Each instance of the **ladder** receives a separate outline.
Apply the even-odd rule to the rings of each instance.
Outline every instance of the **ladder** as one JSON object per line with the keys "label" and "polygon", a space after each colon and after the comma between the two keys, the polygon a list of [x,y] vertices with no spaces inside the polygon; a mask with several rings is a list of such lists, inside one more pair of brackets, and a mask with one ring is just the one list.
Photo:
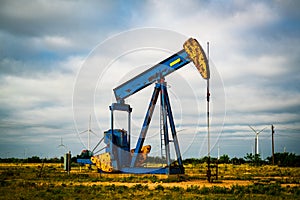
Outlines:
{"label": "ladder", "polygon": [[[166,158],[165,141],[164,134],[163,125],[164,127],[163,114],[163,109],[161,105],[160,108],[160,121],[159,119],[160,123],[160,132],[161,148],[161,156],[162,160],[165,160]],[[166,164],[166,162],[161,163],[164,164]]]}

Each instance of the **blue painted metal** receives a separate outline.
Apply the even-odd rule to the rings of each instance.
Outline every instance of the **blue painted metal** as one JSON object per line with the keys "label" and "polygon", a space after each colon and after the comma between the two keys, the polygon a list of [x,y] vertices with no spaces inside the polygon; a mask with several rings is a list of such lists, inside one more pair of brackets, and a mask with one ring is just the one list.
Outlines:
{"label": "blue painted metal", "polygon": [[[126,173],[161,173],[168,174],[177,173],[179,174],[184,173],[184,169],[177,136],[169,98],[164,77],[176,70],[193,61],[200,72],[202,76],[206,69],[202,69],[207,65],[204,65],[198,54],[204,56],[202,51],[196,51],[201,47],[195,39],[191,39],[184,44],[184,49],[178,52],[147,70],[121,85],[113,89],[117,103],[113,103],[110,107],[111,113],[111,128],[109,132],[111,136],[111,140],[108,144],[112,145],[106,149],[111,154],[112,162],[114,169]],[[138,155],[142,148],[151,120],[153,113],[159,95],[160,93],[163,121],[163,126],[167,164],[167,167],[163,168],[135,168]],[[130,142],[130,114],[132,110],[129,105],[125,104],[125,99],[130,96],[157,81],[156,85],[146,114],[137,144],[132,156],[130,167],[126,167],[127,164],[119,164],[120,163],[125,163],[121,157],[124,150],[129,156]],[[126,149],[122,148],[122,145],[113,140],[121,140],[122,136],[118,136],[118,129],[114,129],[114,117],[113,112],[114,110],[127,111],[129,116],[128,126],[129,128],[128,137],[126,143]],[[170,148],[170,142],[174,142],[178,165],[177,167],[171,167]],[[169,140],[168,127],[168,120],[170,125],[173,140]],[[115,162],[119,162],[118,166],[115,166]]]}
{"label": "blue painted metal", "polygon": [[132,112],[132,107],[131,109],[130,105],[127,104],[113,103],[112,104],[110,107],[110,110],[115,111],[115,110],[122,111]]}
{"label": "blue painted metal", "polygon": [[128,135],[127,133],[128,148],[130,149],[131,132],[131,117],[132,107],[131,109],[130,105],[122,103],[112,103],[112,104],[109,108],[111,112],[111,127],[112,135],[114,135],[114,111],[124,111],[128,112]]}
{"label": "blue painted metal", "polygon": [[165,86],[164,85],[165,100],[166,104],[167,112],[169,119],[170,126],[172,134],[175,150],[179,167],[182,171],[182,173],[184,173],[183,164],[181,155],[179,146],[178,139],[176,133],[175,125],[171,108],[170,103],[170,102],[167,90]]}
{"label": "blue painted metal", "polygon": [[150,85],[161,78],[166,76],[174,71],[179,69],[190,62],[191,62],[187,54],[184,50],[181,50],[173,55],[154,66],[142,73],[128,81],[119,86],[114,89],[115,99],[116,97],[117,102],[122,103],[124,102],[125,98],[126,98],[137,92]]}
{"label": "blue painted metal", "polygon": [[178,140],[176,134],[175,126],[171,108],[170,101],[168,96],[166,84],[162,77],[160,83],[156,83],[154,91],[146,114],[140,135],[136,146],[134,154],[132,158],[130,167],[134,169],[136,168],[135,166],[138,154],[140,152],[144,142],[151,119],[156,103],[160,92],[161,105],[163,110],[163,120],[164,140],[166,152],[167,166],[164,170],[164,174],[171,174],[172,167],[171,166],[170,149],[169,144],[170,142],[168,132],[168,122],[167,118],[169,118],[169,122],[171,127],[172,135],[176,153],[178,164],[179,174],[184,174],[184,169],[182,161],[182,158],[180,153]]}
{"label": "blue painted metal", "polygon": [[81,158],[78,158],[77,161],[77,163],[84,164],[89,164],[93,165],[93,164],[90,158],[85,159]]}
{"label": "blue painted metal", "polygon": [[[123,167],[125,168],[121,168],[119,171],[115,171],[115,173],[133,174],[183,174],[181,169],[178,167],[172,167],[169,169],[163,167],[159,168],[147,167],[133,167],[135,168],[127,167]],[[98,172],[101,173],[107,173],[109,172],[105,172],[99,169],[98,168]]]}
{"label": "blue painted metal", "polygon": [[152,168],[148,167],[142,168],[136,167],[132,168],[130,167],[128,168],[123,168],[119,171],[122,173],[135,174],[182,174],[182,170],[181,169],[177,167],[165,168]]}
{"label": "blue painted metal", "polygon": [[140,134],[135,150],[133,155],[132,158],[130,167],[134,167],[139,153],[140,152],[144,142],[148,129],[153,113],[158,97],[160,89],[160,85],[158,83],[155,87],[152,97],[146,114],[142,128]]}
{"label": "blue painted metal", "polygon": [[162,111],[163,123],[164,141],[165,148],[166,154],[166,159],[167,165],[169,168],[171,164],[170,151],[170,147],[169,143],[170,143],[168,131],[167,114],[166,104],[167,102],[165,100],[165,93],[166,89],[165,82],[161,82],[163,83],[159,83],[161,91],[161,105]]}
{"label": "blue painted metal", "polygon": [[106,153],[109,153],[111,157],[112,165],[112,166],[114,170],[118,170],[122,168],[123,167],[128,167],[130,159],[129,160],[130,155],[129,150],[129,144],[127,140],[127,133],[125,130],[119,129],[115,129],[112,131],[111,129],[105,132],[104,133],[104,141],[107,146],[106,149]]}

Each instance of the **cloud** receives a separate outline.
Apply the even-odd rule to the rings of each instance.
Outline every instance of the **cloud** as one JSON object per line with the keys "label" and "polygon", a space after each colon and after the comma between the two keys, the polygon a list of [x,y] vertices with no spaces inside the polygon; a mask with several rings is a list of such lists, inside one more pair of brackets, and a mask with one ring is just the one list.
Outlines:
{"label": "cloud", "polygon": [[[151,26],[166,27],[179,32],[199,38],[200,42],[211,41],[211,58],[223,79],[226,95],[226,119],[224,131],[228,128],[226,124],[257,124],[257,125],[275,123],[281,124],[283,123],[300,125],[299,118],[300,114],[299,93],[299,41],[299,23],[294,24],[299,17],[298,12],[293,8],[297,6],[294,1],[278,1],[268,2],[254,1],[250,2],[242,1],[219,2],[215,1],[209,2],[200,1],[198,4],[192,1],[185,1],[184,5],[179,2],[172,4],[168,2],[157,2],[150,1],[144,8],[145,18],[136,18],[136,23]],[[233,144],[231,152],[236,148]],[[214,96],[214,89],[210,91]],[[230,144],[225,148],[230,149]],[[234,131],[240,131],[237,127]],[[163,8],[168,8],[165,12]]]}
{"label": "cloud", "polygon": [[[32,146],[31,150],[27,150],[27,154],[41,154],[40,149],[44,149],[42,154],[51,156],[58,153],[51,145],[60,142],[60,137],[64,135],[64,141],[74,152],[79,153],[82,145],[73,124],[73,116],[72,97],[74,85],[79,84],[83,87],[76,94],[80,103],[80,111],[76,122],[78,130],[82,131],[86,129],[89,115],[92,111],[92,124],[98,134],[109,127],[109,114],[108,105],[114,100],[112,89],[147,68],[182,48],[181,44],[187,36],[196,37],[203,47],[210,41],[210,52],[211,64],[220,75],[218,79],[211,77],[211,117],[213,148],[212,153],[216,154],[216,144],[220,143],[222,152],[241,157],[250,150],[253,139],[251,134],[244,136],[248,131],[248,123],[260,129],[273,123],[283,135],[298,132],[300,125],[299,58],[300,50],[298,1],[178,1],[133,1],[129,2],[117,1],[57,1],[53,2],[32,0],[22,4],[16,1],[2,1],[0,11],[0,98],[0,134],[2,151],[10,145],[10,155],[23,156],[23,149]],[[184,150],[185,157],[204,156],[206,152],[205,82],[201,80],[194,67],[190,65],[167,77],[169,89],[178,127],[189,129],[180,133],[180,140]],[[176,37],[167,38],[160,34],[152,35],[151,28],[145,29],[145,33],[126,39],[135,41],[131,48],[146,47],[129,53],[110,63],[127,47],[125,38],[105,47],[105,51],[88,54],[93,48],[98,49],[96,45],[108,38],[112,38],[122,31],[139,27],[154,27],[176,31],[182,34],[182,41],[175,41]],[[138,134],[153,88],[148,88],[128,100],[134,107],[134,131]],[[278,141],[278,147],[289,146],[290,150],[299,153],[299,148],[287,137],[280,136],[282,140]],[[83,78],[77,77],[83,69],[90,70],[91,74],[87,74]],[[105,72],[99,72],[103,62],[111,65]],[[223,124],[222,109],[226,109],[226,118],[224,128]],[[262,137],[262,144],[269,146],[268,140]],[[267,147],[261,148],[267,156],[270,152]],[[155,129],[150,134],[155,141]],[[158,120],[154,121],[154,127],[158,128]],[[87,136],[80,136],[84,144]],[[223,133],[220,140],[218,137],[223,127]],[[149,48],[162,45],[161,49]],[[84,61],[87,56],[90,60],[86,64]],[[218,103],[226,101],[226,106]],[[293,141],[299,141],[299,137],[295,137]],[[200,101],[193,102],[189,99],[196,99]],[[245,143],[248,148],[244,147],[240,143]],[[16,137],[22,138],[16,141]]]}
{"label": "cloud", "polygon": [[63,59],[71,55],[85,55],[100,42],[112,35],[126,28],[126,20],[129,18],[127,10],[117,5],[118,2],[106,1],[94,1],[87,3],[84,1],[56,1],[51,3],[46,1],[33,0],[22,4],[16,1],[2,1],[0,11],[0,39],[1,43],[0,52],[0,58],[7,59],[15,59],[25,61],[44,60],[48,62],[59,59]]}
{"label": "cloud", "polygon": [[[40,151],[45,155],[51,155],[49,150],[52,143],[58,144],[58,139],[62,136],[66,137],[67,133],[72,136],[67,142],[76,140],[79,142],[77,138],[73,123],[72,112],[72,95],[75,76],[82,58],[78,57],[71,57],[63,61],[56,62],[56,67],[49,71],[45,72],[38,71],[34,74],[30,74],[33,70],[26,71],[26,68],[19,72],[11,73],[1,76],[0,97],[1,106],[0,113],[1,117],[0,124],[0,129],[1,147],[5,148],[6,144],[10,144],[19,147],[14,151],[22,152],[26,146],[34,148],[38,146],[42,149],[45,144],[51,145],[45,148],[45,151]],[[33,150],[32,155],[39,155],[39,153]],[[11,63],[12,67],[19,64]],[[14,150],[8,150],[13,154]],[[23,70],[24,74],[20,76]]]}
{"label": "cloud", "polygon": [[[113,16],[108,14],[119,7],[114,6],[115,3],[108,1],[93,1],[90,5],[83,1],[57,1],[51,2],[34,0],[24,4],[14,1],[3,1],[0,12],[2,28],[8,32],[19,35],[28,36],[42,36],[46,34],[60,33],[64,34],[72,32],[78,28],[78,32],[84,31],[85,28],[91,28],[93,23],[94,26],[106,24],[106,21]],[[86,13],[88,11],[88,16]]]}

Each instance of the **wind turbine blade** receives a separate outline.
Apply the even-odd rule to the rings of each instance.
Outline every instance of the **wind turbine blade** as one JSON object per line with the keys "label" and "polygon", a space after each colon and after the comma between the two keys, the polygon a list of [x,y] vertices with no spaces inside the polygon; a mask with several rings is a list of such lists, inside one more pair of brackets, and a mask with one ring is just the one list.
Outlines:
{"label": "wind turbine blade", "polygon": [[186,128],[176,131],[177,133],[188,130],[189,129]]}
{"label": "wind turbine blade", "polygon": [[256,133],[258,134],[264,131],[267,127],[264,128],[258,132]]}
{"label": "wind turbine blade", "polygon": [[81,134],[88,132],[88,130],[85,130],[85,131],[78,133]]}
{"label": "wind turbine blade", "polygon": [[57,148],[64,147],[66,150],[66,147],[63,143],[63,138],[61,136],[61,141],[60,145],[57,146]]}
{"label": "wind turbine blade", "polygon": [[65,145],[62,144],[58,145],[57,149],[58,148],[63,147],[67,152],[68,150],[68,149]]}
{"label": "wind turbine blade", "polygon": [[249,125],[248,125],[256,134],[257,132],[257,131]]}
{"label": "wind turbine blade", "polygon": [[90,132],[94,134],[96,136],[98,135],[93,131],[91,129]]}

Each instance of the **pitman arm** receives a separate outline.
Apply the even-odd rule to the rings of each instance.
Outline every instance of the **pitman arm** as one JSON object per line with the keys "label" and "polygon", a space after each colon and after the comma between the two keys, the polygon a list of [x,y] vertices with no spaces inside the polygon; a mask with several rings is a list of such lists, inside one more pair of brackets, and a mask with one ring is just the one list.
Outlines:
{"label": "pitman arm", "polygon": [[204,79],[209,79],[210,77],[209,69],[207,59],[205,54],[201,46],[196,39],[190,38],[183,45],[184,49],[178,52],[159,63],[128,81],[112,90],[114,90],[115,97],[118,103],[124,103],[124,100],[135,93],[150,85],[161,78],[166,76],[176,70],[182,67],[192,61]]}

